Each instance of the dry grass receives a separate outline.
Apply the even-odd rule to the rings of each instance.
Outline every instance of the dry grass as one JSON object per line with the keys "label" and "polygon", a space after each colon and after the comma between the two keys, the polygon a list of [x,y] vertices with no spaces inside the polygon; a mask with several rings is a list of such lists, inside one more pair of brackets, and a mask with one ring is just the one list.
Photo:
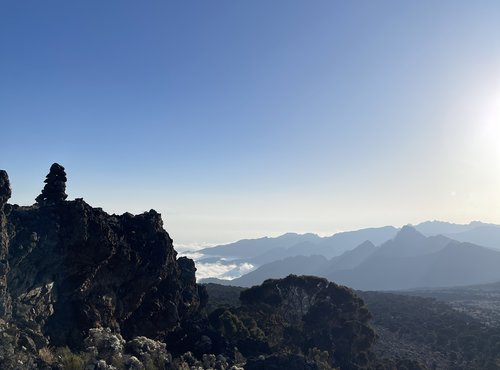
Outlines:
{"label": "dry grass", "polygon": [[50,365],[54,364],[55,360],[55,356],[51,349],[47,347],[43,347],[45,348],[41,348],[38,352],[38,354],[41,360],[45,362],[46,364]]}

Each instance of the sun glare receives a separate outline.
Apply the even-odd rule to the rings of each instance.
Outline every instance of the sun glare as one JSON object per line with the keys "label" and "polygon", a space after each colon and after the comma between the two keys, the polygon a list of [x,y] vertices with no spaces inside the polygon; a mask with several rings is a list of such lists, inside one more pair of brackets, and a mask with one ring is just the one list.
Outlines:
{"label": "sun glare", "polygon": [[491,94],[489,99],[483,100],[481,106],[478,110],[478,114],[473,123],[475,135],[475,147],[482,163],[496,166],[500,166],[500,88],[495,93]]}

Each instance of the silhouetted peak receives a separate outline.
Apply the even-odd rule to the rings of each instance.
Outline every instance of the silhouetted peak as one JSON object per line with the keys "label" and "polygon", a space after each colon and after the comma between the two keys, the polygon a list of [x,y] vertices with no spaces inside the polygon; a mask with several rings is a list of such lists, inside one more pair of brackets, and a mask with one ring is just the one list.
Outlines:
{"label": "silhouetted peak", "polygon": [[468,224],[471,226],[477,227],[488,226],[499,226],[491,223],[486,223],[479,221],[472,221]]}
{"label": "silhouetted peak", "polygon": [[308,233],[300,234],[292,232],[287,232],[289,233],[286,233],[277,237],[277,239],[293,239],[295,238],[310,239],[319,237],[317,235],[312,233]]}
{"label": "silhouetted peak", "polygon": [[394,240],[399,241],[417,240],[421,240],[425,239],[425,236],[419,232],[411,225],[406,225],[401,228],[401,229],[396,236]]}
{"label": "silhouetted peak", "polygon": [[276,238],[282,239],[293,238],[298,236],[298,234],[296,233],[291,232],[287,232],[287,233],[281,235]]}
{"label": "silhouetted peak", "polygon": [[376,247],[370,240],[366,240],[366,241],[359,245],[356,249],[369,249],[376,248]]}

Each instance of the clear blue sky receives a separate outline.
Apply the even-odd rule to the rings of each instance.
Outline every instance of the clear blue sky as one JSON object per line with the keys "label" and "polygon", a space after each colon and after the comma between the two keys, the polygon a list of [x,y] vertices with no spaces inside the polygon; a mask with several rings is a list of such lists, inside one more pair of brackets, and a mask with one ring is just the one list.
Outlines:
{"label": "clear blue sky", "polygon": [[52,162],[59,162],[67,168],[69,198],[80,197],[110,212],[140,212],[153,208],[162,213],[166,227],[177,244],[214,243],[291,231],[329,234],[341,230],[389,224],[399,225],[433,219],[465,222],[475,219],[500,223],[500,3],[496,1],[294,1],[290,0],[214,1],[28,1],[0,1],[0,167],[9,171],[14,191],[12,202],[30,205],[43,187],[43,180]]}

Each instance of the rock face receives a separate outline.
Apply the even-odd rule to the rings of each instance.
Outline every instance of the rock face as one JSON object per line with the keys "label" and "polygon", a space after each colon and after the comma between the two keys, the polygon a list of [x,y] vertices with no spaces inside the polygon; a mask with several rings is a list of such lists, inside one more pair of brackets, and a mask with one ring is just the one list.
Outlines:
{"label": "rock face", "polygon": [[4,170],[0,170],[0,317],[8,317],[10,314],[10,308],[11,304],[9,295],[7,293],[7,282],[8,264],[7,259],[9,242],[9,238],[7,228],[7,220],[4,213],[4,207],[11,195],[11,191],[9,179],[7,174]]}
{"label": "rock face", "polygon": [[202,304],[199,293],[200,287],[196,284],[194,262],[185,258],[177,259],[171,238],[163,228],[161,216],[153,210],[137,216],[126,213],[122,215],[110,215],[97,208],[93,208],[81,199],[66,201],[65,187],[66,175],[62,166],[54,163],[47,178],[45,187],[34,206],[24,207],[4,205],[11,193],[6,172],[0,172],[0,318],[13,320],[19,327],[30,332],[35,347],[43,347],[45,339],[50,338],[50,345],[68,345],[79,349],[91,328],[104,327],[120,333],[126,339],[142,336],[155,339],[162,339],[183,321],[196,316]]}
{"label": "rock face", "polygon": [[0,208],[1,210],[11,196],[11,191],[9,179],[6,171],[2,170],[0,170]]}

